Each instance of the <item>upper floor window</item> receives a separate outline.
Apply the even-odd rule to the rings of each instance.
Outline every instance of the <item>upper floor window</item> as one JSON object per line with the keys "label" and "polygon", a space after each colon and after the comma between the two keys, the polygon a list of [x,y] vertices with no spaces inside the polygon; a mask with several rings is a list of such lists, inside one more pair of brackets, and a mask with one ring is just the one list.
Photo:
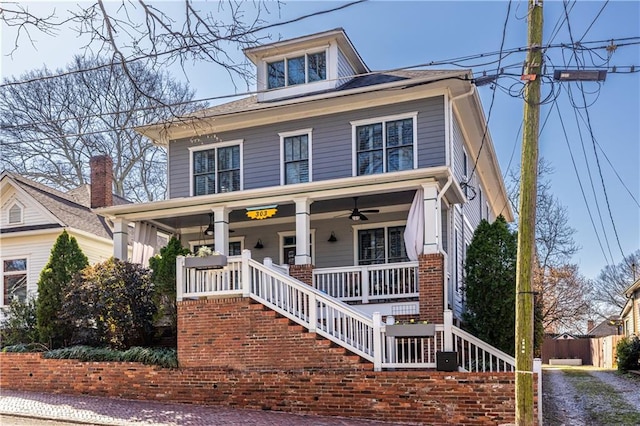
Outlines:
{"label": "upper floor window", "polygon": [[416,167],[415,160],[417,156],[416,151],[417,147],[416,138],[416,119],[417,113],[407,115],[352,123],[355,152],[355,175],[365,175],[414,169]]}
{"label": "upper floor window", "polygon": [[327,79],[326,55],[325,51],[321,52],[310,53],[295,57],[287,58],[267,63],[267,75],[268,89],[271,89],[313,82]]}
{"label": "upper floor window", "polygon": [[9,224],[19,224],[23,222],[23,209],[21,205],[16,202],[8,209],[9,214],[8,221]]}
{"label": "upper floor window", "polygon": [[294,132],[280,133],[282,166],[281,181],[283,185],[290,184],[311,182],[311,129],[307,129]]}
{"label": "upper floor window", "polygon": [[3,260],[2,265],[3,301],[4,305],[9,305],[11,301],[16,299],[21,302],[25,302],[27,294],[27,258],[21,258],[19,259]]}
{"label": "upper floor window", "polygon": [[242,153],[241,140],[229,143],[217,145],[209,145],[195,148],[191,148],[192,178],[192,185],[193,195],[202,195],[235,191],[241,190],[242,184]]}

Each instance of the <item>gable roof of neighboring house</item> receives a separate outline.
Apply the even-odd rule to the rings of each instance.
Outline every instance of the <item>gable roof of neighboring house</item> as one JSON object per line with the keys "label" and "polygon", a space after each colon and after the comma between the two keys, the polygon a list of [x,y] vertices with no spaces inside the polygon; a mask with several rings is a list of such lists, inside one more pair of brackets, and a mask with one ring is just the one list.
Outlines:
{"label": "gable roof of neighboring house", "polygon": [[598,337],[608,336],[613,335],[617,335],[619,332],[619,328],[616,324],[621,318],[617,316],[612,316],[604,320],[594,327],[589,330],[587,330],[587,334]]}
{"label": "gable roof of neighboring house", "polygon": [[638,279],[630,286],[626,289],[625,289],[623,293],[627,298],[631,298],[632,294],[637,291],[640,291],[640,279]]}
{"label": "gable roof of neighboring house", "polygon": [[59,222],[43,225],[28,225],[2,229],[1,234],[8,234],[17,232],[60,227],[74,228],[103,238],[112,239],[112,231],[104,218],[94,213],[77,193],[73,194],[62,192],[14,173],[4,171],[0,175],[0,181],[7,179],[19,190],[24,192],[50,213]]}

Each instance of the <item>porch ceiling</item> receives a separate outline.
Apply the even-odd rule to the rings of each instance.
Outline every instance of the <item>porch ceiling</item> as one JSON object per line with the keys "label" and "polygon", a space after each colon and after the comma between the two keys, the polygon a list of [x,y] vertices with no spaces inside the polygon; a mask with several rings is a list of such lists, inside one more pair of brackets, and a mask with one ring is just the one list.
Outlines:
{"label": "porch ceiling", "polygon": [[[162,201],[107,207],[94,210],[96,213],[113,220],[119,218],[129,221],[152,221],[173,230],[208,223],[208,214],[216,207],[228,207],[230,214],[230,223],[241,224],[248,221],[245,215],[246,208],[278,204],[280,217],[294,214],[294,199],[307,198],[312,199],[311,214],[326,214],[343,211],[347,214],[353,207],[353,196],[359,196],[358,205],[360,209],[374,208],[404,204],[410,204],[415,190],[425,183],[437,181],[442,188],[451,174],[449,167],[434,167],[379,175],[355,177],[325,181],[248,190],[200,196],[177,198]],[[464,195],[455,180],[447,191],[446,198],[452,203],[464,202]]]}

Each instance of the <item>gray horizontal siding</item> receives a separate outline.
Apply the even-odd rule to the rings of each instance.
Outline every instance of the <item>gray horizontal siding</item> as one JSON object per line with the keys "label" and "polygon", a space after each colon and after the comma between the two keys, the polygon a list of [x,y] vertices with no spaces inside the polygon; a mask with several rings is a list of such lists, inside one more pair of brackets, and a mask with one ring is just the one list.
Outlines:
{"label": "gray horizontal siding", "polygon": [[445,139],[444,98],[441,96],[428,99],[316,117],[244,129],[196,138],[188,138],[171,141],[169,149],[169,185],[171,198],[189,196],[189,147],[209,144],[216,140],[221,142],[243,139],[243,153],[244,189],[251,189],[278,186],[280,182],[280,139],[278,133],[313,128],[312,181],[321,181],[352,176],[352,128],[349,122],[418,111],[418,167],[422,168],[445,165]]}

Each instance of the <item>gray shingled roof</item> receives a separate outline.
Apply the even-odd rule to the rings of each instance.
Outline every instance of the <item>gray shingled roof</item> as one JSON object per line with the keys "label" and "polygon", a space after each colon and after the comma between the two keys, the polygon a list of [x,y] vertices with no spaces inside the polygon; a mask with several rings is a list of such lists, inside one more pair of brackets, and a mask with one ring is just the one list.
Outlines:
{"label": "gray shingled roof", "polygon": [[[87,232],[100,237],[112,239],[112,233],[104,218],[96,214],[86,205],[81,204],[72,194],[67,194],[21,176],[14,173],[5,172],[18,186],[32,197],[66,226]],[[21,227],[20,230],[25,230],[31,227]],[[10,230],[3,230],[5,232]]]}
{"label": "gray shingled roof", "polygon": [[376,86],[392,83],[411,85],[425,84],[430,81],[452,78],[464,78],[468,74],[468,70],[399,70],[397,71],[375,72],[355,77],[337,88],[314,93],[306,93],[289,98],[258,102],[255,95],[218,105],[196,112],[193,116],[207,117],[254,111],[271,108],[277,105],[285,105],[293,100],[299,100],[313,95],[324,94],[336,94],[349,90],[360,89],[364,92],[377,89]]}

